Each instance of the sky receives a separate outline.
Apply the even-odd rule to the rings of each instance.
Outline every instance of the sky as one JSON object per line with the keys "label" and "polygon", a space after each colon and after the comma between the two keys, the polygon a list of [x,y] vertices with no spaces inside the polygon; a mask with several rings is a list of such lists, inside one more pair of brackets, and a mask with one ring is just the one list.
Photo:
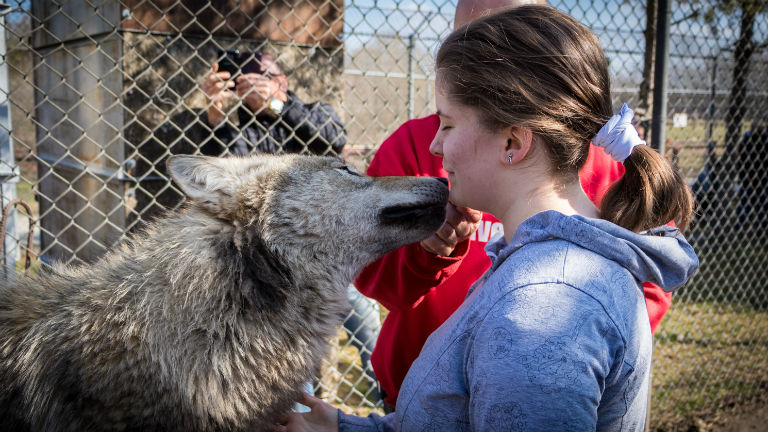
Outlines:
{"label": "sky", "polygon": [[[387,38],[399,37],[405,39],[413,34],[421,52],[435,53],[441,41],[452,28],[456,0],[345,0],[344,33],[345,48],[349,52],[354,52],[376,36]],[[550,0],[550,5],[566,12],[587,25],[597,34],[611,62],[612,74],[632,83],[639,82],[644,50],[645,0]],[[727,58],[738,35],[738,15],[730,16],[721,13],[715,25],[718,35],[714,35],[711,27],[701,20],[686,19],[699,4],[714,4],[719,0],[679,0],[671,2],[670,55],[675,58],[677,69],[670,72],[670,81],[692,81],[705,87],[714,65],[713,57],[718,56]],[[768,43],[768,16],[763,14],[758,17],[755,39],[760,43]],[[6,0],[15,11],[10,16],[11,20],[30,11],[30,0]],[[758,54],[759,61],[768,62],[768,49]],[[700,77],[690,72],[695,69],[701,70]],[[421,59],[430,64],[431,58]],[[721,60],[719,68],[726,62]],[[432,68],[427,64],[421,68]],[[106,2],[120,0],[100,0]]]}
{"label": "sky", "polygon": [[[408,38],[412,34],[416,35],[425,51],[433,53],[437,50],[440,40],[446,36],[452,27],[456,0],[348,0],[345,5],[345,17],[344,38],[347,51],[353,52],[375,36]],[[640,80],[644,50],[645,4],[644,0],[550,0],[550,5],[566,12],[592,29],[598,36],[611,62],[612,76],[622,76],[627,83],[636,83]],[[671,2],[670,55],[674,58],[676,69],[670,71],[670,80],[673,85],[678,81],[690,81],[708,88],[714,56],[728,55],[727,51],[738,37],[738,15],[732,16],[721,14],[715,25],[718,34],[714,35],[711,26],[700,20],[688,18],[693,10],[706,1],[678,2]],[[759,16],[756,28],[756,38],[759,42],[768,40],[768,19],[765,14]]]}

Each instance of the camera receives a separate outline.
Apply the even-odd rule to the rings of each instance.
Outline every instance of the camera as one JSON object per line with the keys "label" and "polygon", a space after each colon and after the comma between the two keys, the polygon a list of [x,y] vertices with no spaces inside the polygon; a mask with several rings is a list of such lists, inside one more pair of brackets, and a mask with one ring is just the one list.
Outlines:
{"label": "camera", "polygon": [[228,50],[218,50],[218,71],[223,72],[225,71],[230,73],[231,79],[242,73],[251,73],[264,74],[264,69],[262,63],[262,55],[260,52],[242,51],[234,49]]}

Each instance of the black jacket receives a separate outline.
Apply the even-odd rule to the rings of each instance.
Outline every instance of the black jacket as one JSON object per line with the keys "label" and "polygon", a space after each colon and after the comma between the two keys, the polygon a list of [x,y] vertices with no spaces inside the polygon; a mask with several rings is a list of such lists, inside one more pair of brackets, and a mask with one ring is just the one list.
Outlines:
{"label": "black jacket", "polygon": [[[201,154],[213,156],[224,156],[229,154],[244,155],[254,152],[275,153],[307,153],[321,155],[340,155],[346,143],[346,130],[339,116],[328,103],[323,102],[303,103],[294,93],[289,91],[287,100],[280,116],[276,117],[264,114],[255,115],[248,108],[240,107],[237,112],[239,125],[234,125],[226,120],[213,127],[208,124],[206,111],[186,111],[174,116],[155,131],[154,136],[172,154]],[[144,147],[150,147],[148,142]]]}
{"label": "black jacket", "polygon": [[213,135],[201,145],[200,150],[203,154],[216,156],[229,153],[243,156],[252,152],[275,153],[303,153],[340,155],[346,142],[346,132],[343,124],[338,115],[328,103],[322,102],[304,103],[291,91],[280,115],[276,117],[264,114],[254,115],[248,108],[240,107],[237,112],[239,123],[238,127],[226,121],[222,122],[213,129]]}

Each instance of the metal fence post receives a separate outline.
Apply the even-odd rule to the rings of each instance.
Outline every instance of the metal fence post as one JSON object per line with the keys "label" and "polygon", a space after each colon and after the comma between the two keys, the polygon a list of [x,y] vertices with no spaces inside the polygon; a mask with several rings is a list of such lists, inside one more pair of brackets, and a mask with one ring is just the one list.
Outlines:
{"label": "metal fence post", "polygon": [[414,119],[414,113],[415,100],[414,66],[415,59],[414,57],[415,43],[414,41],[415,35],[411,34],[408,38],[408,119]]}
{"label": "metal fence post", "polygon": [[[16,198],[16,189],[18,181],[18,171],[14,158],[14,148],[11,133],[11,112],[9,102],[10,86],[8,72],[6,37],[6,15],[10,10],[10,6],[4,3],[0,3],[0,29],[4,29],[0,34],[0,55],[3,59],[0,63],[0,207],[3,212],[6,206]],[[16,217],[15,212],[11,212],[8,217],[6,228],[6,232],[3,236],[3,266],[2,273],[5,278],[13,278],[15,273],[16,257],[18,253],[16,230]]]}
{"label": "metal fence post", "polygon": [[[658,0],[657,9],[656,41],[653,98],[651,133],[651,145],[663,156],[665,152],[665,126],[667,114],[667,87],[668,81],[667,70],[669,55],[669,29],[670,15],[669,0]],[[652,402],[652,368],[649,377],[648,402],[645,431],[650,430]]]}
{"label": "metal fence post", "polygon": [[711,78],[712,81],[711,86],[711,98],[708,109],[706,144],[708,145],[712,140],[715,119],[716,103],[717,77],[717,73],[718,61],[719,53],[713,57],[713,62]]}
{"label": "metal fence post", "polygon": [[656,45],[654,79],[653,104],[653,109],[651,129],[651,145],[663,155],[665,150],[665,126],[667,114],[667,87],[668,81],[667,70],[669,55],[669,29],[670,15],[669,0],[659,0],[657,14]]}

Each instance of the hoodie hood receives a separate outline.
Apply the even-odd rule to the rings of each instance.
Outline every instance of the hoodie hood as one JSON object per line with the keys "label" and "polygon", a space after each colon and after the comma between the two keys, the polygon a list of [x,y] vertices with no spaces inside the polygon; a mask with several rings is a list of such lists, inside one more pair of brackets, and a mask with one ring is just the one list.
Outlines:
{"label": "hoodie hood", "polygon": [[651,282],[662,287],[663,291],[672,292],[687,282],[699,266],[699,261],[692,247],[676,227],[663,226],[641,233],[635,233],[605,220],[585,218],[577,215],[571,217],[555,211],[544,211],[533,216],[522,223],[507,246],[503,237],[489,244],[486,249],[494,270],[510,255],[527,244],[558,239],[564,240],[591,251],[618,263],[632,273],[635,278],[642,282]]}

